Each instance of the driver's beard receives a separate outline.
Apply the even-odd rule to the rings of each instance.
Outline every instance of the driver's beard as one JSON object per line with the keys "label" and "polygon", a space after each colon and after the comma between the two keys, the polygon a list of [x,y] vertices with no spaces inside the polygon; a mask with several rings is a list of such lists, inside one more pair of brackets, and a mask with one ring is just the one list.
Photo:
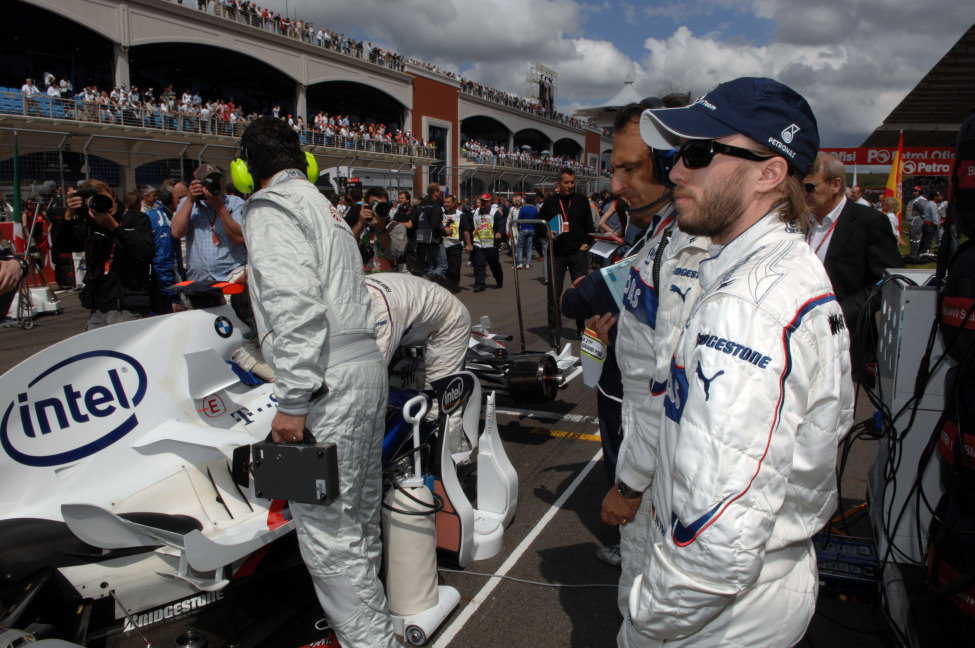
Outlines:
{"label": "driver's beard", "polygon": [[678,213],[678,227],[684,232],[691,235],[719,238],[733,229],[744,213],[744,203],[739,187],[747,172],[745,165],[741,165],[727,178],[706,188],[699,204],[696,200],[698,213],[692,216]]}

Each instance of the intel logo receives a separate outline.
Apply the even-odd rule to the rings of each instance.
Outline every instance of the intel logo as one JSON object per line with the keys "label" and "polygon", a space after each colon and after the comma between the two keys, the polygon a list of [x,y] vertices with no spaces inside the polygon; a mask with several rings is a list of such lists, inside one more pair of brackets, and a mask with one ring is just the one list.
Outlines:
{"label": "intel logo", "polygon": [[444,392],[441,398],[442,407],[444,412],[449,414],[455,410],[463,403],[465,396],[463,387],[464,387],[463,379],[459,375],[451,381]]}
{"label": "intel logo", "polygon": [[0,445],[13,460],[28,466],[43,467],[69,463],[93,454],[118,441],[138,425],[135,408],[145,397],[148,383],[145,369],[133,357],[115,351],[102,350],[83,353],[66,359],[42,372],[15,395],[5,409],[0,424]]}

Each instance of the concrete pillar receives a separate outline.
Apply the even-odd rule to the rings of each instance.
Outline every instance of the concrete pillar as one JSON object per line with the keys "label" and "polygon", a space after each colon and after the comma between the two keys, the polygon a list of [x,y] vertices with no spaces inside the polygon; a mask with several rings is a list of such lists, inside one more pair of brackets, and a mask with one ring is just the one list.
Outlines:
{"label": "concrete pillar", "polygon": [[514,150],[514,134],[513,132],[509,132],[508,142],[507,149],[508,152],[513,152]]}
{"label": "concrete pillar", "polygon": [[130,87],[130,71],[128,55],[128,46],[117,44],[114,44],[115,64],[115,86],[119,87],[124,84],[126,87]]}
{"label": "concrete pillar", "polygon": [[308,122],[307,105],[307,88],[304,84],[298,83],[296,86],[295,117],[301,116],[307,125]]}
{"label": "concrete pillar", "polygon": [[130,153],[127,156],[128,160],[127,164],[123,165],[123,193],[129,191],[137,189],[136,182],[135,169],[137,162],[136,156],[135,156]]}

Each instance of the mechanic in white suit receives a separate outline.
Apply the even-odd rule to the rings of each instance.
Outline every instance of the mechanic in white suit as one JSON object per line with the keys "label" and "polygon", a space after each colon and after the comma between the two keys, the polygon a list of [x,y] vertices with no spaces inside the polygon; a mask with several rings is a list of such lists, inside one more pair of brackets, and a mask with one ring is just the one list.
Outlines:
{"label": "mechanic in white suit", "polygon": [[278,410],[271,427],[274,442],[298,442],[307,428],[317,441],[337,443],[340,497],[328,505],[290,503],[302,556],[311,574],[319,600],[338,639],[345,648],[388,647],[397,646],[379,573],[380,555],[381,454],[387,386],[386,367],[375,340],[374,324],[356,241],[346,223],[306,177],[307,162],[296,133],[280,120],[262,116],[248,125],[241,138],[242,157],[259,188],[243,207],[245,241],[249,259],[249,287],[263,353],[274,371]]}
{"label": "mechanic in white suit", "polygon": [[[379,348],[388,364],[399,346],[424,346],[424,388],[429,388],[432,381],[462,370],[471,332],[471,320],[467,308],[446,289],[426,279],[403,273],[377,273],[366,276],[366,283],[369,289]],[[450,416],[448,427],[448,447],[452,453],[469,452],[471,439],[466,442],[461,430],[461,410]]]}
{"label": "mechanic in white suit", "polygon": [[847,328],[826,273],[802,237],[809,217],[801,181],[811,166],[819,145],[816,121],[806,101],[791,89],[771,79],[745,78],[721,84],[688,107],[647,111],[641,119],[641,136],[653,148],[677,145],[673,172],[679,228],[686,233],[711,237],[711,256],[699,263],[700,294],[676,346],[667,383],[663,423],[655,450],[648,553],[630,593],[627,617],[618,634],[619,646],[794,646],[800,641],[813,614],[818,590],[816,560],[811,538],[828,521],[836,506],[835,465],[837,445],[852,421],[852,385]]}

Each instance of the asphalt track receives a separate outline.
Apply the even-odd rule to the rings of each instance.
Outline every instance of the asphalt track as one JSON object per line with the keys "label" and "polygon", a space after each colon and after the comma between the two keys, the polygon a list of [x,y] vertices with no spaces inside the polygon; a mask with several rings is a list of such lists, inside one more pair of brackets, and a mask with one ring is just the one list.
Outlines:
{"label": "asphalt track", "polygon": [[[561,646],[601,648],[615,646],[615,636],[621,620],[616,608],[614,589],[619,570],[596,560],[596,548],[616,541],[615,530],[600,522],[599,505],[609,483],[600,455],[594,393],[578,379],[560,393],[556,402],[527,409],[501,396],[498,401],[500,433],[520,481],[517,514],[504,536],[503,552],[492,559],[476,562],[461,573],[441,570],[442,581],[459,589],[462,602],[427,644],[436,647]],[[802,646],[889,646],[876,607],[840,602],[820,596],[819,608],[828,618],[818,613]],[[88,314],[81,309],[74,294],[63,295],[65,314],[41,318],[34,329],[0,328],[0,373],[37,351],[82,330]],[[472,269],[464,267],[460,297],[476,323],[482,315],[489,315],[493,331],[516,336],[507,346],[513,353],[520,349],[511,258],[502,255],[505,276],[503,289],[494,290],[490,273],[486,292],[472,293]],[[519,273],[527,349],[547,350],[546,302],[539,264]],[[862,500],[871,448],[865,443],[857,451],[844,478],[844,496]],[[291,623],[310,625],[321,615],[313,607]],[[277,639],[266,646],[301,646],[285,638],[292,633],[283,627]],[[566,319],[564,329],[575,350],[579,349],[573,323]],[[505,579],[478,574],[504,574]],[[545,584],[518,582],[514,578]]]}

